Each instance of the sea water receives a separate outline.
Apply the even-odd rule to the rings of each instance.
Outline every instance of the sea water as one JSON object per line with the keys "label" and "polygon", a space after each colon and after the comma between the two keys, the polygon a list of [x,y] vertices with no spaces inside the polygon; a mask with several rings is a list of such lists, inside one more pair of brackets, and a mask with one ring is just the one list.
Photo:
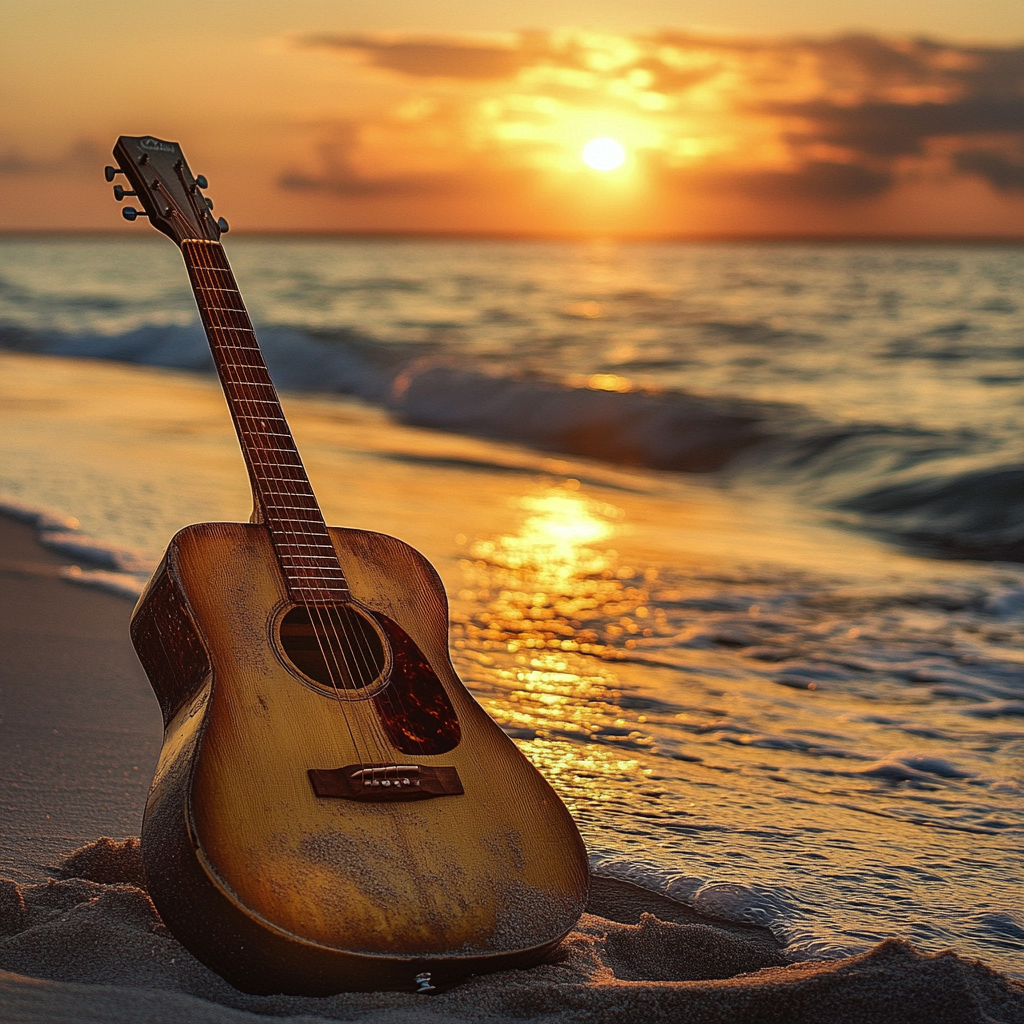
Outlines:
{"label": "sea water", "polygon": [[[1024,813],[1024,251],[1015,247],[582,243],[236,239],[227,248],[328,520],[400,535],[437,563],[451,598],[453,660],[475,695],[557,788],[580,822],[596,870],[661,890],[709,914],[768,925],[798,957],[843,955],[897,933],[932,951],[950,946],[1008,972],[1024,975]],[[46,541],[67,551],[76,579],[135,593],[174,530],[191,521],[247,518],[248,486],[179,258],[168,242],[151,240],[7,239],[0,256],[3,451],[0,496],[38,521]]]}

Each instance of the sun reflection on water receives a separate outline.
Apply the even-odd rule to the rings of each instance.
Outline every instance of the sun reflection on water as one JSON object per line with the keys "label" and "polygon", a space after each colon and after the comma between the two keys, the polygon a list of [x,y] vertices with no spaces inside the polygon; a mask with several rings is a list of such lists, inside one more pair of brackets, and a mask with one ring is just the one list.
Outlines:
{"label": "sun reflection on water", "polygon": [[623,514],[621,508],[580,495],[578,481],[572,480],[521,497],[517,504],[527,514],[517,533],[477,541],[470,547],[471,558],[462,562],[469,586],[459,596],[476,606],[461,622],[465,636],[477,650],[483,644],[513,652],[524,649],[548,649],[612,656],[616,640],[626,634],[651,635],[644,627],[646,589],[633,584],[634,570],[618,565],[617,552],[602,545],[613,537]]}
{"label": "sun reflection on water", "polygon": [[467,584],[453,610],[454,648],[480,667],[474,691],[504,730],[520,741],[531,757],[565,796],[583,784],[596,796],[608,789],[597,780],[639,773],[638,762],[622,755],[626,749],[639,753],[653,742],[619,706],[618,680],[610,663],[620,657],[634,634],[644,636],[647,595],[644,578],[637,580],[633,568],[619,566],[617,552],[608,546],[624,517],[621,508],[584,496],[577,481],[570,480],[523,495],[516,501],[524,516],[516,533],[475,541],[462,565]]}

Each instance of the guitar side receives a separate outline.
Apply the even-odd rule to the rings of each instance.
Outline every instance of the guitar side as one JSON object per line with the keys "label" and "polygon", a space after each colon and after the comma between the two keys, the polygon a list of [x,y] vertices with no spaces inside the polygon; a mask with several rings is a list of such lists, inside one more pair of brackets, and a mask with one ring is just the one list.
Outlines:
{"label": "guitar side", "polygon": [[348,701],[346,726],[335,701],[303,682],[282,656],[274,629],[288,603],[266,528],[255,524],[202,524],[177,534],[133,616],[132,637],[165,714],[165,741],[146,811],[142,853],[151,896],[170,929],[198,958],[244,991],[328,994],[343,990],[415,989],[415,975],[429,971],[436,986],[476,973],[529,965],[543,957],[570,930],[585,906],[588,883],[587,857],[575,824],[548,784],[474,700],[452,670],[447,648],[447,604],[438,575],[423,557],[399,540],[362,530],[329,530],[354,599],[371,612],[399,624],[439,680],[461,726],[461,741],[444,753],[410,756],[388,749],[383,759],[457,771],[464,793],[406,802],[362,802],[317,795],[306,773],[365,761],[359,737],[381,743],[371,700]]}

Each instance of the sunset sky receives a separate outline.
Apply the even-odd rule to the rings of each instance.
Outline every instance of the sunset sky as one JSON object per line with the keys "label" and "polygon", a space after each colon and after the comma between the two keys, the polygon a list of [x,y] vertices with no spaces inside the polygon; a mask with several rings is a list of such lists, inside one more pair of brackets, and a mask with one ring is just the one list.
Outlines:
{"label": "sunset sky", "polygon": [[[106,1],[7,3],[0,17],[0,230],[132,229],[122,223],[100,171],[118,134],[152,134],[181,142],[193,169],[211,179],[210,194],[236,230],[464,232],[629,235],[788,234],[1024,235],[1024,5],[1017,0],[866,2],[767,0],[490,2],[378,0],[375,4],[210,0],[124,7]],[[595,139],[615,140],[594,150],[619,156],[588,167],[582,152]]]}

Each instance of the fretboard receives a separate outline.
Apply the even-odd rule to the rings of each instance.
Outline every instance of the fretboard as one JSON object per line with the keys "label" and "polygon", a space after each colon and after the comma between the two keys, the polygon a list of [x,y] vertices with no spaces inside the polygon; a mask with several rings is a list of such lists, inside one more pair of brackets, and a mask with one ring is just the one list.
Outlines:
{"label": "fretboard", "polygon": [[331,603],[346,600],[349,589],[287,422],[221,243],[187,239],[181,247],[203,323],[250,476],[256,510],[269,531],[290,596],[299,603]]}

